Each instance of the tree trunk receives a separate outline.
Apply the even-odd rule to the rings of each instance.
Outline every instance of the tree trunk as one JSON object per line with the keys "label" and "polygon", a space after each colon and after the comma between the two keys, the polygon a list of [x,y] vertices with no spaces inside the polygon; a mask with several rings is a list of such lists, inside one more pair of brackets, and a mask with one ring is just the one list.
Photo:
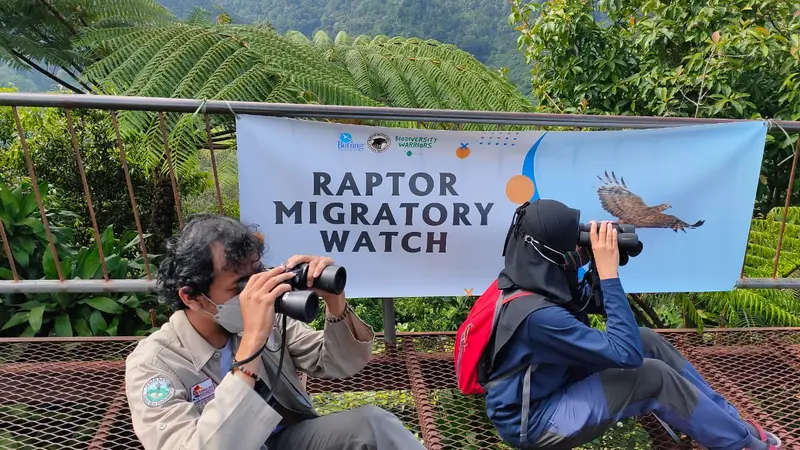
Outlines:
{"label": "tree trunk", "polygon": [[174,204],[174,198],[169,175],[161,172],[158,168],[153,172],[153,193],[148,230],[151,235],[152,251],[161,254],[165,250],[164,245],[166,241],[174,232],[177,219]]}

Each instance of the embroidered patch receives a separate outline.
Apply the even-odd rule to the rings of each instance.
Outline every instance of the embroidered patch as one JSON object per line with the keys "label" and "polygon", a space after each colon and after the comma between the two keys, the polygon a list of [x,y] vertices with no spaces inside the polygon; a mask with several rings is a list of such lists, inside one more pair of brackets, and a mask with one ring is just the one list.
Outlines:
{"label": "embroidered patch", "polygon": [[191,390],[191,396],[192,402],[196,404],[208,399],[213,398],[215,392],[215,388],[211,379],[207,377],[207,379],[193,386]]}
{"label": "embroidered patch", "polygon": [[143,401],[147,406],[156,407],[163,405],[173,397],[175,393],[175,390],[170,380],[162,377],[155,377],[147,381],[143,387],[142,394]]}

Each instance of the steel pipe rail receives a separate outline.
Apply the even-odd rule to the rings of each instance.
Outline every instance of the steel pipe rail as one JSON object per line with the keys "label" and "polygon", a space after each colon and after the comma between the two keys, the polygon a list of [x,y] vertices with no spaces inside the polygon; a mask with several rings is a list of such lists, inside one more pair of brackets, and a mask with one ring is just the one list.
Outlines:
{"label": "steel pipe rail", "polygon": [[[634,129],[659,128],[745,121],[741,119],[714,119],[706,118],[560,114],[402,108],[270,103],[235,101],[100,95],[77,94],[0,93],[0,106],[33,107],[58,107],[71,109],[84,108],[107,110],[155,111],[181,113],[193,113],[198,111],[213,114],[240,114],[300,118],[316,118],[471,123],[514,125],[557,126],[586,128]],[[770,120],[770,133],[800,132],[800,121]]]}
{"label": "steel pipe rail", "polygon": [[[54,293],[127,293],[152,292],[156,290],[156,281],[143,279],[114,279],[109,281],[101,280],[38,280],[0,281],[0,294],[31,294]],[[736,289],[800,289],[800,278],[746,278],[738,280]]]}
{"label": "steel pipe rail", "polygon": [[113,279],[111,280],[37,280],[0,281],[0,295],[5,294],[84,293],[129,293],[152,292],[156,290],[156,281],[143,279]]}

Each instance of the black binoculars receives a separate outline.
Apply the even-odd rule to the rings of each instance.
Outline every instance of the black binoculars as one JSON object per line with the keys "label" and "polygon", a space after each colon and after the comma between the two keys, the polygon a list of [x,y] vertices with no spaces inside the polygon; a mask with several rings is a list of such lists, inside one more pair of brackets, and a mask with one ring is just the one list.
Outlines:
{"label": "black binoculars", "polygon": [[[626,224],[610,223],[617,232],[618,245],[620,256],[620,261],[619,265],[623,266],[628,263],[630,257],[635,257],[639,255],[643,249],[643,244],[639,239],[634,225]],[[578,246],[591,248],[590,231],[590,225],[581,223],[579,225]]]}
{"label": "black binoculars", "polygon": [[[281,295],[276,299],[275,306],[276,313],[283,314],[296,320],[308,323],[314,320],[318,312],[319,306],[319,296],[307,287],[308,277],[308,263],[301,263],[294,268],[285,272],[295,274],[292,278],[283,282],[291,286],[292,291]],[[318,278],[314,279],[312,287],[336,295],[341,294],[345,288],[347,275],[344,267],[336,266],[326,266]],[[249,276],[239,282],[238,286],[241,293],[249,280]],[[271,267],[262,268],[259,272],[270,270]]]}

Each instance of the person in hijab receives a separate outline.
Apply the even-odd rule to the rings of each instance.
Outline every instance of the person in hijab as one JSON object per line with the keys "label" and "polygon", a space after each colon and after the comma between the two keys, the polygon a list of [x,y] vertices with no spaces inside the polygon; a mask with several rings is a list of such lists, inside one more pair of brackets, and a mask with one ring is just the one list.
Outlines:
{"label": "person in hijab", "polygon": [[[743,420],[735,407],[712,389],[695,369],[672,345],[650,329],[639,327],[631,310],[618,275],[619,255],[616,229],[607,222],[590,225],[591,252],[578,246],[580,212],[554,200],[543,199],[521,205],[516,211],[504,247],[505,266],[498,278],[498,286],[506,295],[519,289],[538,294],[520,297],[504,305],[499,313],[492,346],[487,350],[492,356],[486,388],[487,413],[503,440],[516,448],[539,449],[570,449],[587,443],[604,434],[611,425],[623,419],[653,412],[669,425],[682,431],[710,450],[772,450],[780,448],[780,441],[753,422]],[[590,327],[588,313],[603,313],[607,316],[605,332]],[[592,268],[582,283],[578,281],[578,269],[592,261]],[[602,303],[592,300],[602,295]]]}

